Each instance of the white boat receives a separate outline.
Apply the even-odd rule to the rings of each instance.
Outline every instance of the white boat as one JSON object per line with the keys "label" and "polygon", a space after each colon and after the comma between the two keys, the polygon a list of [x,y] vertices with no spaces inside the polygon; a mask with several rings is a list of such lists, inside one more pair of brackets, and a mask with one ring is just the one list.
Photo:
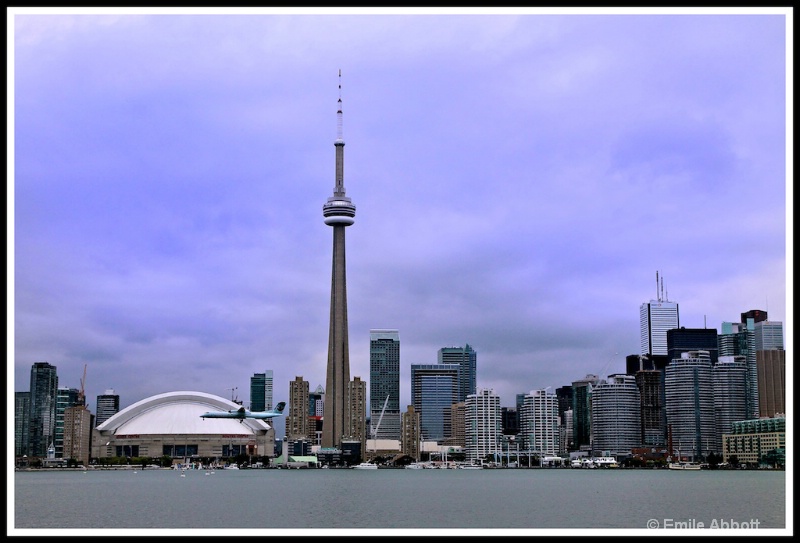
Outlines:
{"label": "white boat", "polygon": [[237,464],[231,464],[224,467],[225,470],[238,470],[239,468]]}
{"label": "white boat", "polygon": [[672,470],[701,470],[701,465],[696,463],[690,462],[673,462],[668,465],[668,468]]}
{"label": "white boat", "polygon": [[353,469],[368,469],[373,470],[378,468],[377,464],[372,463],[368,462],[363,462],[353,467]]}
{"label": "white boat", "polygon": [[412,463],[405,466],[405,469],[424,469],[424,466],[420,464],[416,463]]}
{"label": "white boat", "polygon": [[466,465],[462,465],[458,466],[458,469],[473,470],[480,469],[484,469],[482,465],[470,464],[464,464]]}

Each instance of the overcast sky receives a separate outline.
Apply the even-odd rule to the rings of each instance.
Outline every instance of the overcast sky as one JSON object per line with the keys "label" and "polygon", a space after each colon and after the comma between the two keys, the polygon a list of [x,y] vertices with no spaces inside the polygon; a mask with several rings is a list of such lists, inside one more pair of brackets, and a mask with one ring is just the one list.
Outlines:
{"label": "overcast sky", "polygon": [[200,391],[249,402],[249,377],[273,369],[275,402],[288,399],[288,382],[301,375],[313,389],[325,384],[331,287],[332,229],[323,223],[322,205],[334,190],[339,70],[342,84],[345,188],[356,207],[355,224],[346,230],[350,373],[369,382],[369,330],[397,328],[401,342],[401,407],[410,403],[410,365],[436,362],[440,347],[471,345],[477,352],[477,384],[497,391],[504,406],[512,406],[518,393],[568,384],[587,375],[625,372],[625,355],[639,353],[639,306],[662,295],[679,304],[681,326],[717,328],[754,308],[783,323],[790,345],[791,207],[787,207],[787,39],[785,10],[621,13],[608,10],[585,13],[573,8],[559,12],[530,10],[421,13],[201,11],[24,11],[10,18],[11,129],[9,191],[9,331],[14,391],[28,391],[31,365],[44,360],[58,367],[59,385],[78,388],[85,367],[88,406],[109,387],[119,394],[123,408],[154,394],[179,390]]}

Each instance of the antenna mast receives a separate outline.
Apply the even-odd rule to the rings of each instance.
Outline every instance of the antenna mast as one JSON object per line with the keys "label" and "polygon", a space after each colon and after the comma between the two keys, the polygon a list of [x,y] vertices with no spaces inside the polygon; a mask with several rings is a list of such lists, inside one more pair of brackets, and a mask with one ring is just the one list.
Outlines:
{"label": "antenna mast", "polygon": [[342,129],[343,123],[342,119],[343,115],[342,110],[342,106],[341,87],[342,89],[341,80],[341,70],[340,68],[338,73],[339,81],[338,87],[339,91],[338,101],[337,118],[337,141],[343,140],[343,133]]}

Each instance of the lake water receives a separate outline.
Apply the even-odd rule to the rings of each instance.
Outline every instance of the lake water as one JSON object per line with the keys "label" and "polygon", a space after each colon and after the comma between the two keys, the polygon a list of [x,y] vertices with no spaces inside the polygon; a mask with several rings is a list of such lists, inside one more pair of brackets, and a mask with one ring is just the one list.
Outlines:
{"label": "lake water", "polygon": [[217,470],[212,474],[202,470],[188,470],[183,477],[175,470],[20,471],[13,474],[13,528],[23,535],[32,530],[67,529],[103,531],[180,529],[210,535],[209,529],[242,530],[286,530],[323,533],[372,530],[403,533],[408,531],[446,529],[450,533],[503,535],[498,529],[516,530],[597,529],[646,530],[656,522],[659,528],[682,530],[711,527],[768,530],[791,528],[786,519],[786,474],[782,471],[689,471],[614,469],[383,470],[309,469]]}

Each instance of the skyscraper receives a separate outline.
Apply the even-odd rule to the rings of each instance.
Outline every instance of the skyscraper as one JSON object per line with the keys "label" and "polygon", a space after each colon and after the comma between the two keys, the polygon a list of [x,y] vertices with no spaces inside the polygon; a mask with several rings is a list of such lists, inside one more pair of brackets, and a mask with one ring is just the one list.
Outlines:
{"label": "skyscraper", "polygon": [[693,456],[695,460],[699,460],[707,449],[707,444],[713,444],[716,430],[714,416],[714,399],[711,362],[709,353],[705,351],[693,351],[682,354],[682,358],[672,360],[665,369],[665,405],[668,430],[671,434],[672,455],[673,450],[683,456]]}
{"label": "skyscraper", "polygon": [[572,450],[578,450],[583,447],[586,448],[590,445],[591,427],[591,392],[593,387],[599,380],[598,376],[591,374],[587,374],[583,379],[572,382],[573,394],[572,414],[573,420]]}
{"label": "skyscraper", "polygon": [[[712,369],[714,404],[714,413],[716,432],[712,450],[719,454],[722,454],[723,442],[722,435],[732,433],[734,423],[748,418],[746,411],[746,378],[747,368],[745,356],[723,356],[718,359],[718,363]],[[709,445],[703,442],[704,448],[708,449]]]}
{"label": "skyscraper", "polygon": [[68,408],[79,405],[79,390],[75,388],[63,387],[57,388],[56,405],[56,412],[54,436],[55,458],[63,458],[65,423],[65,413]]}
{"label": "skyscraper", "polygon": [[98,426],[107,420],[112,416],[119,412],[120,402],[120,398],[113,389],[106,389],[104,395],[97,395],[96,412],[96,417],[95,426]]}
{"label": "skyscraper", "polygon": [[[758,380],[755,339],[755,322],[753,317],[747,317],[742,323],[722,322],[721,331],[718,339],[720,356],[736,356],[740,355],[745,357],[747,369],[746,398],[747,418],[759,418]],[[758,310],[753,310],[743,314],[744,317]]]}
{"label": "skyscraper", "polygon": [[718,359],[718,334],[716,328],[689,328],[681,327],[668,330],[666,333],[667,339],[667,352],[669,360],[680,358],[683,352],[704,350],[709,352],[712,365],[716,364]]}
{"label": "skyscraper", "polygon": [[447,347],[441,348],[438,352],[438,364],[457,364],[460,369],[458,391],[458,401],[461,402],[465,401],[467,396],[476,392],[477,355],[473,348],[468,344],[464,347]]}
{"label": "skyscraper", "polygon": [[495,460],[502,452],[502,421],[500,401],[500,397],[495,394],[494,390],[486,389],[468,395],[464,403],[465,415],[465,449],[467,461],[474,463],[482,463],[483,459],[490,455]]}
{"label": "skyscraper", "polygon": [[250,380],[250,410],[253,411],[273,410],[273,370],[267,370],[263,373],[255,373]]}
{"label": "skyscraper", "polygon": [[[370,421],[377,434],[369,438],[400,440],[400,347],[399,334],[397,330],[385,330],[375,329],[370,331],[370,377],[369,386],[370,390],[369,401]],[[380,427],[376,426],[380,419]]]}
{"label": "skyscraper", "polygon": [[667,355],[667,331],[679,327],[679,312],[678,303],[665,301],[659,299],[644,303],[640,307],[640,355]]}
{"label": "skyscraper", "polygon": [[290,441],[306,438],[312,438],[312,432],[309,431],[309,382],[304,380],[302,376],[296,376],[294,381],[291,381],[289,385],[289,405],[286,420],[286,425],[285,429],[287,436]]}
{"label": "skyscraper", "polygon": [[600,451],[610,451],[614,454],[629,454],[632,448],[640,447],[642,443],[641,404],[641,397],[636,381],[636,377],[623,374],[609,375],[606,380],[602,380],[592,389],[591,418],[592,448],[596,455]]}
{"label": "skyscraper", "polygon": [[29,454],[29,433],[30,411],[30,391],[15,392],[15,456],[18,457]]}
{"label": "skyscraper", "polygon": [[422,438],[426,441],[433,441],[442,442],[451,436],[450,407],[457,402],[458,388],[459,366],[455,364],[411,364],[411,397],[414,410],[420,414],[420,425]]}
{"label": "skyscraper", "polygon": [[785,400],[785,351],[774,349],[757,351],[757,355],[759,414],[761,418],[767,417],[769,418],[786,413]]}
{"label": "skyscraper", "polygon": [[56,402],[58,385],[57,368],[46,362],[37,362],[32,365],[30,383],[30,393],[29,456],[44,458],[47,454],[48,447],[53,443],[55,438]]}
{"label": "skyscraper", "polygon": [[348,402],[345,413],[345,436],[348,441],[360,442],[361,459],[365,458],[367,441],[366,428],[367,394],[367,384],[357,376],[348,383]]}
{"label": "skyscraper", "polygon": [[329,337],[326,385],[325,389],[326,397],[324,407],[322,445],[325,448],[339,447],[345,432],[345,412],[348,404],[347,391],[350,382],[346,282],[345,241],[345,228],[354,223],[355,206],[345,194],[345,188],[343,178],[343,150],[345,145],[342,134],[341,69],[339,71],[339,92],[337,116],[337,138],[334,143],[335,147],[335,183],[333,196],[328,198],[323,207],[324,222],[333,228],[332,286],[331,291]]}
{"label": "skyscraper", "polygon": [[520,431],[518,435],[521,439],[526,450],[535,451],[543,456],[552,456],[558,454],[560,449],[560,439],[558,405],[558,399],[555,393],[548,392],[546,388],[532,391],[524,397],[524,401],[520,415]]}
{"label": "skyscraper", "polygon": [[755,351],[768,350],[783,350],[784,346],[783,341],[783,327],[782,322],[765,320],[754,323]]}

